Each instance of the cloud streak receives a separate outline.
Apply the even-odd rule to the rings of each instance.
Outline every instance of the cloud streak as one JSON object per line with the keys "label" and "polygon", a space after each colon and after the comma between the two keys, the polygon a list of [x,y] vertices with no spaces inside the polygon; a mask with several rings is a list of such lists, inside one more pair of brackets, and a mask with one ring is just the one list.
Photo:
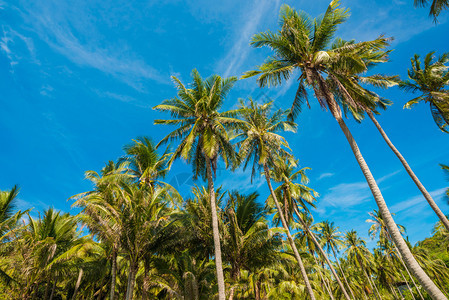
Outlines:
{"label": "cloud streak", "polygon": [[[80,67],[87,67],[95,69],[112,76],[137,90],[142,91],[143,87],[142,80],[153,80],[160,83],[169,83],[168,76],[164,76],[154,68],[136,56],[124,46],[120,48],[109,45],[100,45],[96,42],[100,37],[81,40],[82,34],[96,32],[89,27],[96,24],[87,24],[80,28],[71,26],[71,18],[75,17],[79,18],[78,14],[64,15],[58,11],[67,9],[68,8],[48,5],[38,9],[31,7],[26,12],[22,12],[22,16],[26,22],[31,24],[34,32],[52,49]],[[78,11],[81,15],[85,12]]]}
{"label": "cloud streak", "polygon": [[218,69],[223,71],[224,76],[227,77],[231,75],[235,75],[241,73],[241,68],[243,64],[247,59],[250,49],[249,42],[252,35],[256,33],[256,31],[264,16],[275,8],[279,8],[279,1],[254,1],[251,8],[247,10],[251,13],[243,15],[247,21],[242,27],[241,22],[237,22],[237,26],[236,30],[239,34],[239,38],[234,43],[232,47],[218,64]]}

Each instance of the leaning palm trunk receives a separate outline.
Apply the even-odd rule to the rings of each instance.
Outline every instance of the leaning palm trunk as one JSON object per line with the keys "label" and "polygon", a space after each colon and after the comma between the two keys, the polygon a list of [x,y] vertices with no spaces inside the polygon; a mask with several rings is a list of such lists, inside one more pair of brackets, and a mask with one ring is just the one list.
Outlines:
{"label": "leaning palm trunk", "polygon": [[[412,275],[410,273],[402,258],[401,254],[396,246],[395,245],[395,250],[398,256],[399,260],[406,271],[408,275],[412,281],[413,284],[417,290],[422,300],[424,300],[424,299],[419,289],[414,280]],[[404,275],[402,275],[402,272],[400,272],[402,276],[404,277]],[[407,285],[408,287],[408,283],[406,280]],[[409,288],[410,290],[410,287]],[[413,297],[414,299],[414,296]]]}
{"label": "leaning palm trunk", "polygon": [[382,136],[385,141],[391,149],[401,162],[407,172],[422,194],[443,224],[449,233],[449,221],[442,211],[440,209],[433,199],[430,194],[425,188],[414,173],[409,165],[405,159],[392,143],[378,122],[373,115],[372,111],[368,110],[367,113],[370,118]]}
{"label": "leaning palm trunk", "polygon": [[75,300],[76,299],[76,295],[78,291],[81,281],[83,274],[83,270],[84,269],[80,268],[77,280],[75,286],[74,291],[72,296],[72,300]]}
{"label": "leaning palm trunk", "polygon": [[399,271],[399,272],[401,275],[406,284],[409,291],[413,299],[413,300],[417,300],[416,299],[412,290],[409,284],[402,271]]}
{"label": "leaning palm trunk", "polygon": [[[319,274],[322,284],[323,287],[323,284],[325,288],[330,297],[331,300],[335,300],[335,299],[327,282],[323,276],[322,271],[317,269],[317,273]],[[316,266],[319,267],[319,263],[315,255],[315,254],[316,253],[311,251],[311,255],[313,256]]]}
{"label": "leaning palm trunk", "polygon": [[215,193],[213,180],[212,175],[211,162],[209,157],[206,157],[206,167],[209,191],[210,196],[210,200],[212,219],[212,225],[214,242],[215,258],[218,288],[219,300],[225,300],[225,288],[223,271],[222,262],[221,249],[219,231],[218,223],[218,219],[216,207]]}
{"label": "leaning palm trunk", "polygon": [[138,271],[138,263],[134,261],[131,260],[130,263],[128,278],[128,281],[126,295],[126,300],[132,300],[133,298],[133,293],[135,284],[137,269]]}
{"label": "leaning palm trunk", "polygon": [[[318,72],[312,73],[310,70],[306,73],[308,82],[314,89],[317,99],[325,98],[327,102],[329,109],[341,128],[347,140],[361,169],[371,191],[381,214],[384,220],[391,237],[398,248],[405,262],[409,269],[418,280],[422,286],[433,299],[443,300],[447,298],[423,270],[413,256],[410,250],[404,240],[388,208],[380,190],[368,166],[365,161],[359,148],[349,129],[343,120],[341,111],[326,83]],[[315,80],[319,85],[321,90],[318,89],[313,82]]]}
{"label": "leaning palm trunk", "polygon": [[356,298],[354,294],[352,289],[349,284],[347,278],[340,265],[337,257],[336,254],[335,250],[332,244],[331,243],[331,248],[333,252],[334,257],[337,265],[344,279],[347,286],[350,291],[353,298],[355,300]]}
{"label": "leaning palm trunk", "polygon": [[271,195],[274,201],[280,218],[283,226],[286,231],[289,242],[293,250],[296,259],[300,268],[301,274],[303,278],[309,295],[311,300],[315,300],[314,293],[311,286],[303,263],[296,246],[292,237],[288,226],[284,216],[281,208],[274,191],[272,187],[270,178],[269,171],[267,164],[263,165],[267,183],[269,187]]}
{"label": "leaning palm trunk", "polygon": [[336,114],[333,110],[333,113],[345,135],[365,177],[383,218],[384,219],[391,236],[394,242],[398,248],[403,258],[406,265],[430,296],[434,299],[447,299],[444,295],[419,265],[405,242],[396,224],[393,219],[379,188],[355,141],[353,137],[341,116],[341,114]]}
{"label": "leaning palm trunk", "polygon": [[321,246],[316,239],[314,235],[310,230],[307,225],[301,217],[301,216],[295,203],[293,205],[295,212],[296,213],[301,224],[306,231],[306,232],[311,238],[316,247],[318,248],[322,256],[325,260],[329,267],[331,271],[342,291],[346,299],[350,300],[351,299],[348,294],[344,286],[327,256]]}
{"label": "leaning palm trunk", "polygon": [[112,255],[112,259],[111,278],[110,296],[110,300],[114,300],[115,292],[116,277],[117,265],[117,251],[114,245],[113,246]]}

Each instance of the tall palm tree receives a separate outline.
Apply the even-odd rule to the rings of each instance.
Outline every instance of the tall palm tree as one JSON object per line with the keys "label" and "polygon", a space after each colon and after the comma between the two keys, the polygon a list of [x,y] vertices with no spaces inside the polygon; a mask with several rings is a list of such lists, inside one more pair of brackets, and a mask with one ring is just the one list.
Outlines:
{"label": "tall palm tree", "polygon": [[[339,66],[338,68],[334,68],[333,75],[341,84],[336,85],[332,80],[327,79],[337,99],[339,99],[346,109],[350,111],[357,121],[361,121],[365,112],[376,127],[387,144],[393,152],[398,158],[409,175],[431,207],[449,231],[449,221],[438,206],[424,186],[415,174],[408,163],[399,151],[393,144],[379,123],[374,116],[379,113],[377,108],[385,109],[392,102],[382,98],[375,93],[364,88],[361,84],[369,84],[379,88],[387,88],[398,84],[398,80],[397,76],[386,76],[379,74],[366,76],[362,73],[354,73],[354,69],[343,66]],[[361,58],[368,69],[380,63],[384,63],[388,61],[388,55],[390,51],[385,51],[383,46],[375,51],[372,50],[359,53],[359,57]],[[349,47],[354,44],[354,41],[346,41],[339,39],[332,45],[332,49],[345,46]],[[352,103],[356,105],[354,108],[346,103]]]}
{"label": "tall palm tree", "polygon": [[[434,17],[434,21],[437,22],[437,18],[442,11],[448,9],[449,9],[449,1],[447,0],[432,0],[430,8],[429,15]],[[417,7],[423,7],[428,5],[429,1],[427,0],[414,0],[414,6]]]}
{"label": "tall palm tree", "polygon": [[168,153],[168,148],[161,156],[157,151],[155,143],[149,137],[139,137],[131,143],[124,146],[124,150],[127,155],[119,161],[128,161],[129,165],[130,173],[134,175],[140,184],[147,187],[152,191],[158,187],[164,187],[167,192],[169,193],[168,198],[177,201],[173,204],[177,205],[181,198],[181,197],[177,190],[169,184],[163,181],[169,170],[167,164],[170,157],[170,153]]}
{"label": "tall palm tree", "polygon": [[[323,249],[310,228],[305,219],[310,212],[308,209],[307,204],[312,205],[318,195],[314,190],[306,186],[309,180],[305,173],[308,168],[296,169],[298,162],[297,160],[277,158],[276,161],[276,170],[272,174],[274,180],[282,184],[275,190],[284,199],[284,203],[283,203],[285,215],[289,220],[290,215],[293,220],[293,213],[296,213],[296,220],[298,220],[307,237],[311,239],[312,243],[327,263],[330,269],[342,291],[345,298],[349,300],[350,298],[345,288]],[[296,182],[300,178],[300,183]]]}
{"label": "tall palm tree", "polygon": [[298,250],[291,234],[288,224],[271,183],[270,174],[270,167],[275,167],[275,158],[279,155],[288,156],[287,151],[283,148],[288,148],[288,144],[284,138],[276,133],[285,130],[294,131],[297,125],[292,122],[283,120],[288,112],[280,110],[274,112],[270,117],[272,102],[259,105],[251,99],[247,106],[242,99],[240,106],[241,112],[241,116],[244,122],[239,125],[238,133],[236,137],[239,147],[239,156],[244,162],[244,169],[247,167],[248,163],[252,162],[252,176],[256,175],[256,170],[262,168],[270,191],[271,196],[274,201],[278,213],[299,266],[308,292],[311,299],[315,299],[315,297]]}
{"label": "tall palm tree", "polygon": [[127,181],[132,181],[132,175],[128,173],[128,162],[115,163],[110,160],[101,171],[100,173],[93,171],[87,171],[84,176],[94,184],[94,190],[70,197],[76,201],[71,205],[82,208],[81,220],[89,229],[93,234],[99,238],[101,242],[110,245],[111,253],[111,274],[110,297],[111,300],[115,299],[115,291],[117,268],[117,257],[121,246],[120,241],[124,230],[121,216],[120,201],[120,196],[118,186]]}
{"label": "tall palm tree", "polygon": [[[231,278],[234,282],[238,282],[242,270],[247,270],[253,272],[265,266],[267,267],[275,263],[277,259],[277,250],[281,245],[281,236],[269,228],[267,219],[268,209],[263,207],[257,200],[258,194],[255,192],[248,195],[244,195],[236,191],[230,193],[224,210],[225,220],[225,241],[224,246],[226,259],[231,265]],[[233,294],[234,290],[232,287],[229,299],[233,299]],[[260,295],[255,295],[256,299],[260,299]]]}
{"label": "tall palm tree", "polygon": [[[369,213],[371,218],[365,221],[372,224],[370,227],[368,232],[371,237],[374,238],[379,234],[379,239],[381,244],[383,244],[387,241],[392,242],[390,235],[386,227],[381,214],[377,210],[373,210],[375,211]],[[423,300],[423,297],[419,291],[419,289],[416,284],[407,267],[404,262],[400,253],[396,246],[394,246],[394,249],[398,258],[402,265],[404,267],[413,283],[421,297]],[[405,232],[405,227],[398,224],[398,227],[401,232]]]}
{"label": "tall palm tree", "polygon": [[129,262],[128,282],[126,296],[126,300],[133,299],[136,277],[139,267],[139,263],[146,257],[150,257],[160,252],[159,250],[165,245],[175,231],[169,226],[172,224],[170,216],[172,212],[167,205],[170,200],[165,197],[166,193],[162,188],[158,188],[152,191],[138,188],[135,184],[122,185],[122,214],[123,233],[121,236],[121,244]]}
{"label": "tall palm tree", "polygon": [[433,119],[439,128],[445,133],[449,133],[449,91],[447,87],[449,84],[449,73],[447,64],[449,61],[449,53],[444,53],[435,60],[434,56],[435,52],[429,52],[424,59],[423,66],[421,66],[420,56],[416,54],[411,60],[411,69],[408,70],[408,79],[400,82],[399,87],[407,91],[423,93],[421,95],[408,101],[404,106],[404,108],[410,108],[419,102],[423,101],[429,104]]}
{"label": "tall palm tree", "polygon": [[353,298],[355,299],[354,293],[340,264],[337,255],[339,248],[343,245],[341,233],[338,231],[338,227],[335,227],[333,222],[330,222],[326,220],[316,224],[317,229],[320,233],[320,237],[328,253],[332,251],[335,261],[344,279],[347,286],[350,291]]}
{"label": "tall palm tree", "polygon": [[345,242],[346,248],[345,253],[347,254],[348,258],[353,260],[356,264],[361,269],[367,280],[371,288],[372,292],[376,291],[376,300],[378,295],[379,299],[380,296],[376,286],[370,274],[369,269],[370,263],[372,260],[372,255],[366,247],[366,244],[364,240],[360,238],[354,230],[353,230],[346,233],[345,238]]}
{"label": "tall palm tree", "polygon": [[[254,35],[251,42],[254,47],[269,47],[276,53],[254,71],[247,72],[243,77],[258,76],[258,82],[260,86],[278,85],[289,78],[294,70],[299,69],[300,73],[298,89],[291,110],[291,117],[294,118],[301,110],[301,103],[307,100],[306,84],[314,90],[315,96],[323,108],[328,108],[340,126],[363,173],[365,178],[394,241],[404,258],[407,265],[429,294],[436,299],[447,299],[416,261],[397,228],[380,190],[357,144],[345,122],[340,108],[325,78],[329,77],[337,86],[342,84],[334,75],[332,70],[338,66],[344,66],[351,65],[353,70],[366,70],[367,67],[357,54],[376,49],[388,43],[388,39],[382,36],[372,41],[356,43],[352,45],[331,49],[329,44],[333,37],[339,24],[343,23],[349,16],[348,10],[339,7],[339,1],[332,1],[322,18],[312,19],[304,12],[299,13],[286,5],[281,6],[280,21],[281,29],[277,32],[268,31]],[[347,104],[356,107],[354,103]]]}
{"label": "tall palm tree", "polygon": [[236,77],[222,78],[218,75],[214,75],[204,80],[197,71],[193,69],[192,73],[193,81],[188,89],[178,78],[171,76],[178,90],[177,97],[165,101],[161,104],[154,107],[156,110],[169,112],[173,119],[163,120],[155,120],[155,124],[174,125],[179,127],[162,139],[158,145],[175,140],[180,140],[179,146],[175,150],[169,161],[170,165],[176,158],[182,158],[193,165],[195,177],[199,175],[207,180],[210,198],[214,239],[215,257],[219,295],[220,300],[225,300],[225,290],[222,260],[214,186],[214,177],[219,157],[229,166],[235,162],[235,151],[229,140],[227,128],[233,127],[239,121],[234,118],[236,111],[219,112],[228,93],[237,79]]}

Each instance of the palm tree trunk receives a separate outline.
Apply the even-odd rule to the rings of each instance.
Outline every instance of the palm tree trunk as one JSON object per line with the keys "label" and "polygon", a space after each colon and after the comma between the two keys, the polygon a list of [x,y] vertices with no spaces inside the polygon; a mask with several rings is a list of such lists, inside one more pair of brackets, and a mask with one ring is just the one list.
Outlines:
{"label": "palm tree trunk", "polygon": [[116,275],[117,269],[117,251],[115,247],[116,246],[113,246],[112,255],[112,259],[111,278],[110,296],[110,300],[114,300],[115,294]]}
{"label": "palm tree trunk", "polygon": [[335,250],[332,244],[331,245],[331,249],[332,249],[335,260],[340,271],[341,272],[346,284],[348,288],[351,293],[353,299],[355,300],[356,298],[354,294],[352,289],[349,284],[345,274],[342,269],[340,265],[337,257],[336,254]]}
{"label": "palm tree trunk", "polygon": [[[317,273],[319,273],[320,278],[322,282],[322,286],[323,284],[325,288],[330,297],[330,299],[335,300],[335,299],[332,293],[331,292],[330,288],[327,283],[327,282],[324,278],[320,269],[320,271],[317,270]],[[315,263],[318,267],[319,265],[319,264],[315,255],[315,253],[311,253],[315,261]]]}
{"label": "palm tree trunk", "polygon": [[[370,277],[367,272],[365,268],[362,264],[361,261],[357,255],[357,260],[358,260],[364,274],[367,279],[372,291],[375,296],[376,299],[379,300],[381,299],[379,295],[379,299],[378,297],[378,293],[377,288],[375,291],[374,283],[372,282]],[[374,292],[376,291],[377,293]]]}
{"label": "palm tree trunk", "polygon": [[215,259],[217,278],[218,288],[219,300],[225,300],[225,287],[223,271],[221,250],[219,230],[218,223],[218,218],[216,206],[215,193],[213,179],[212,175],[211,162],[209,157],[206,157],[206,167],[210,200],[212,219],[212,225],[214,241]]}
{"label": "palm tree trunk", "polygon": [[72,296],[72,300],[75,300],[76,299],[76,295],[78,291],[81,281],[83,274],[83,270],[84,269],[80,268],[77,280],[76,282],[74,291]]}
{"label": "palm tree trunk", "polygon": [[417,262],[404,240],[396,224],[393,219],[380,190],[373,176],[360,151],[357,144],[343,119],[339,110],[338,114],[335,110],[331,109],[331,110],[347,139],[358,163],[365,177],[369,187],[373,195],[383,219],[384,219],[391,237],[398,248],[405,262],[409,269],[418,280],[422,286],[433,299],[442,300],[448,300],[441,291],[423,270]]}
{"label": "palm tree trunk", "polygon": [[406,284],[411,295],[414,300],[416,300],[416,299],[410,286],[403,273],[401,272],[403,271],[399,271],[399,272],[401,275]]}
{"label": "palm tree trunk", "polygon": [[373,115],[372,111],[368,110],[367,113],[370,118],[384,139],[387,144],[398,158],[401,162],[407,172],[422,194],[443,224],[449,233],[449,221],[442,211],[440,209],[433,199],[430,194],[425,188],[414,173],[409,165],[405,159],[392,143],[378,122]]}
{"label": "palm tree trunk", "polygon": [[[402,258],[401,254],[395,245],[396,254],[397,252],[400,261],[407,273],[411,280],[413,284],[417,290],[422,300],[424,300],[424,299],[419,289],[414,280],[412,275],[410,273]],[[406,280],[407,286],[408,284]],[[402,272],[401,273],[402,275]]]}
{"label": "palm tree trunk", "polygon": [[143,284],[142,295],[142,299],[145,300],[148,298],[148,293],[149,281],[148,276],[149,268],[149,264],[148,259],[144,259],[144,273]]}
{"label": "palm tree trunk", "polygon": [[130,262],[130,266],[129,271],[127,288],[126,295],[126,300],[132,300],[133,298],[133,293],[135,282],[136,275],[138,267],[138,263],[131,260]]}
{"label": "palm tree trunk", "polygon": [[[326,83],[319,73],[315,70],[306,69],[306,78],[308,82],[314,89],[317,99],[322,94],[326,99],[329,109],[341,128],[347,140],[362,171],[375,200],[383,219],[384,219],[389,232],[394,242],[400,251],[409,269],[418,280],[421,285],[432,298],[438,300],[448,300],[441,291],[419,265],[405,242],[396,224],[393,219],[379,188],[371,172],[362,155],[358,146],[349,129],[343,120],[340,108],[335,100]],[[319,89],[313,81],[314,77],[318,83]]]}
{"label": "palm tree trunk", "polygon": [[332,265],[332,264],[328,258],[328,257],[321,246],[316,239],[314,235],[310,230],[307,225],[302,219],[298,209],[296,203],[293,204],[295,212],[296,213],[301,224],[311,238],[316,247],[318,248],[321,254],[324,258],[337,282],[341,289],[346,299],[350,300],[351,299],[348,294],[344,286]]}
{"label": "palm tree trunk", "polygon": [[53,299],[56,287],[56,279],[54,276],[54,279],[52,289],[49,300],[52,300]]}
{"label": "palm tree trunk", "polygon": [[303,278],[309,295],[311,300],[315,300],[314,293],[311,286],[303,263],[296,246],[292,237],[288,226],[281,208],[274,191],[270,179],[269,170],[266,162],[263,166],[267,183],[269,187],[271,195],[274,201],[280,218],[283,226],[286,231],[289,242],[293,250],[296,259],[300,268],[301,274]]}

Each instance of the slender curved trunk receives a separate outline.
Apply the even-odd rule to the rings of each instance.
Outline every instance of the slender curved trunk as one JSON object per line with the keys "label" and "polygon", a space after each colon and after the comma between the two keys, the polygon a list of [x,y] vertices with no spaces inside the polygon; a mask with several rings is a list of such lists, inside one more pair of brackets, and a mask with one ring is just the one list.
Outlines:
{"label": "slender curved trunk", "polygon": [[342,269],[340,265],[337,257],[336,254],[335,250],[332,244],[331,243],[331,248],[337,265],[342,275],[349,290],[351,294],[353,299],[355,300],[356,298],[354,294],[352,289],[349,284],[345,274]]}
{"label": "slender curved trunk", "polygon": [[425,188],[414,173],[409,165],[405,159],[392,143],[370,110],[366,112],[380,133],[387,144],[398,158],[411,178],[425,198],[429,204],[443,224],[449,233],[449,221],[442,211],[440,209],[433,199],[430,194]]}
{"label": "slender curved trunk", "polygon": [[49,299],[50,300],[52,300],[53,299],[56,287],[56,278],[54,278],[52,289]]}
{"label": "slender curved trunk", "polygon": [[346,299],[350,300],[351,299],[348,294],[344,286],[331,263],[327,255],[324,251],[323,249],[316,239],[314,235],[310,230],[306,223],[302,219],[298,209],[296,205],[296,203],[293,204],[295,212],[296,213],[301,224],[311,238],[316,247],[318,248],[322,256],[325,260],[331,271],[342,291]]}
{"label": "slender curved trunk", "polygon": [[378,206],[380,212],[385,222],[391,237],[398,248],[403,258],[405,263],[409,269],[418,280],[423,287],[433,299],[443,300],[447,299],[441,291],[424,271],[417,262],[404,240],[389,210],[378,186],[373,176],[360,151],[357,144],[341,116],[341,112],[340,115],[333,113],[337,120],[349,143],[357,161],[365,177],[371,191]]}
{"label": "slender curved trunk", "polygon": [[131,260],[130,263],[128,279],[126,294],[126,300],[132,300],[133,298],[133,292],[135,284],[136,275],[138,267],[138,262],[135,262]]}
{"label": "slender curved trunk", "polygon": [[114,245],[113,246],[112,255],[112,259],[111,278],[110,296],[110,300],[114,300],[115,292],[116,277],[117,265],[117,251]]}
{"label": "slender curved trunk", "polygon": [[[306,77],[308,82],[314,89],[317,99],[324,96],[327,102],[329,109],[341,128],[347,140],[361,169],[371,191],[381,214],[385,222],[391,237],[401,253],[406,264],[409,269],[429,295],[434,299],[439,300],[447,300],[446,297],[419,265],[405,242],[390,212],[379,188],[369,168],[364,159],[358,146],[349,129],[343,120],[341,111],[326,83],[317,70],[305,69]],[[313,79],[317,81],[319,88],[314,84]]]}
{"label": "slender curved trunk", "polygon": [[374,283],[371,279],[366,270],[366,269],[362,263],[358,255],[357,254],[357,259],[365,276],[367,279],[373,293],[374,294],[376,299],[378,300],[382,299],[381,298],[377,290],[377,288],[375,288]]}
{"label": "slender curved trunk", "polygon": [[[330,297],[330,299],[335,300],[335,299],[327,282],[324,278],[321,271],[317,271],[317,273],[319,273],[320,278],[322,282],[322,286],[324,285],[325,288]],[[315,255],[315,253],[311,253],[315,261],[315,263],[318,267],[319,265],[318,261]]]}
{"label": "slender curved trunk", "polygon": [[274,201],[280,218],[283,226],[286,231],[288,239],[294,253],[296,259],[300,268],[301,274],[303,278],[309,295],[311,300],[315,300],[314,292],[311,286],[303,263],[296,246],[292,237],[287,223],[285,219],[284,215],[271,184],[271,181],[267,164],[263,165],[267,183],[269,187],[271,195]]}
{"label": "slender curved trunk", "polygon": [[83,274],[83,270],[84,269],[80,268],[77,280],[75,286],[74,291],[72,296],[72,300],[75,300],[76,299],[76,295],[78,291],[81,281]]}
{"label": "slender curved trunk", "polygon": [[[396,254],[397,252],[400,261],[407,273],[413,284],[417,290],[417,291],[420,296],[422,300],[424,300],[424,299],[419,289],[414,280],[412,275],[410,273],[402,258],[401,254],[395,245]],[[407,285],[408,287],[408,283],[406,280]],[[402,272],[401,273],[402,275]],[[409,288],[410,290],[410,287]]]}
{"label": "slender curved trunk", "polygon": [[409,291],[413,299],[416,300],[416,299],[410,286],[404,275],[402,271],[399,271],[399,272],[401,275],[406,284]]}
{"label": "slender curved trunk", "polygon": [[218,222],[218,218],[216,206],[215,193],[213,179],[212,175],[211,162],[209,157],[206,157],[206,167],[210,200],[212,219],[212,225],[214,242],[215,258],[216,269],[217,277],[219,300],[225,300],[225,287],[223,271],[221,249],[219,231]]}

